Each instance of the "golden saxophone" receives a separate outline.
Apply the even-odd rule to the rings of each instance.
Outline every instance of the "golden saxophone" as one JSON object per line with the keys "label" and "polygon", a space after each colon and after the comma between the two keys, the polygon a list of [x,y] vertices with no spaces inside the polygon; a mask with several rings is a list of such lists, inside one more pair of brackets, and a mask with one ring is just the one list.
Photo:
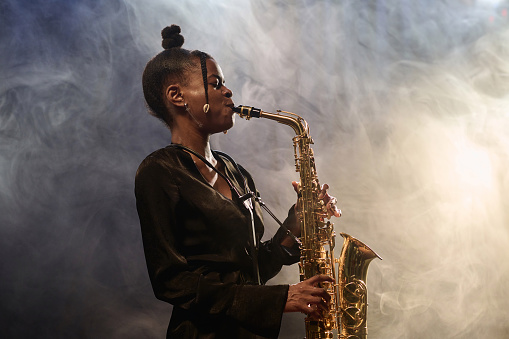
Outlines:
{"label": "golden saxophone", "polygon": [[[270,119],[292,127],[296,134],[293,139],[294,147],[296,171],[300,173],[300,192],[302,207],[300,214],[301,232],[301,257],[299,266],[301,282],[318,274],[325,274],[334,278],[336,282],[332,283],[325,282],[320,286],[327,290],[331,297],[328,309],[318,321],[305,317],[306,339],[333,338],[336,332],[338,338],[355,339],[367,339],[367,294],[366,277],[369,263],[375,258],[382,258],[365,244],[345,233],[340,233],[344,240],[341,254],[339,259],[334,258],[335,236],[332,223],[326,220],[328,216],[326,206],[318,197],[320,193],[320,185],[317,177],[313,151],[310,146],[314,142],[309,134],[309,128],[307,122],[299,116],[291,112],[277,111],[279,113],[269,113],[253,107],[239,106],[232,109],[242,117],[248,120],[253,117]],[[335,269],[335,263],[339,264],[337,275]]]}

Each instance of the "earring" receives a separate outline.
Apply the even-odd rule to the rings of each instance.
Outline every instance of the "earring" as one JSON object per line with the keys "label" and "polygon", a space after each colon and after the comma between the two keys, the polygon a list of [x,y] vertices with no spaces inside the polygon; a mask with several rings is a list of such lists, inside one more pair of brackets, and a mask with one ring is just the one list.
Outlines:
{"label": "earring", "polygon": [[191,113],[187,103],[184,104],[184,105],[187,112],[198,126],[200,128],[204,127],[203,126],[203,124],[196,119],[192,113]]}
{"label": "earring", "polygon": [[228,131],[226,130],[222,132],[225,134],[226,135]]}
{"label": "earring", "polygon": [[209,107],[210,107],[208,103],[204,105],[203,108],[204,113],[208,113],[209,109]]}

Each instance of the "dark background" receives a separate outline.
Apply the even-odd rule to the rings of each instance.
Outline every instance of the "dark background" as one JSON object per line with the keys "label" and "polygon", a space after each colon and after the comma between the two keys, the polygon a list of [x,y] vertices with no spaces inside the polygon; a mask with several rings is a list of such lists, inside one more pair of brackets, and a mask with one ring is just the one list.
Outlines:
{"label": "dark background", "polygon": [[[371,263],[369,278],[369,329],[371,338],[507,338],[509,334],[509,263],[508,191],[509,187],[509,66],[507,1],[385,0],[254,1],[72,0],[0,0],[0,322],[4,338],[163,338],[172,307],[154,299],[146,271],[133,191],[134,176],[139,163],[148,153],[169,143],[170,134],[161,123],[146,113],[141,87],[141,75],[146,62],[160,50],[160,29],[173,23],[181,25],[187,48],[207,51],[220,63],[236,103],[257,106],[267,111],[283,109],[302,115],[311,126],[320,180],[330,184],[344,215],[334,221],[337,232],[347,232],[366,242],[385,259]],[[282,218],[295,198],[290,182],[298,178],[293,168],[292,129],[267,121],[238,121],[229,134],[212,137],[213,147],[227,152],[252,172],[265,201]],[[303,338],[303,315],[284,315],[281,338]],[[297,283],[297,267],[289,267],[270,283]],[[267,238],[277,227],[267,218]]]}

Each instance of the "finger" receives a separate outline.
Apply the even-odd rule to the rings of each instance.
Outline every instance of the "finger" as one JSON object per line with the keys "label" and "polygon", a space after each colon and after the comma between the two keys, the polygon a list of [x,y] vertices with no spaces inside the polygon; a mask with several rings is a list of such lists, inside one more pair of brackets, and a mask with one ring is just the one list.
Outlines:
{"label": "finger", "polygon": [[320,307],[316,305],[308,305],[307,309],[302,313],[307,314],[307,315],[310,319],[315,320],[319,320],[323,318],[323,314],[329,311],[327,310],[329,309],[323,309]]}
{"label": "finger", "polygon": [[307,295],[303,295],[301,298],[301,302],[305,303],[306,304],[319,304],[328,305],[331,299],[331,295],[323,288],[317,287],[309,291],[307,291]]}
{"label": "finger", "polygon": [[339,217],[340,217],[340,213],[337,208],[331,207],[332,208],[327,208],[327,217],[329,220],[332,216]]}
{"label": "finger", "polygon": [[330,310],[330,301],[327,301],[322,299],[318,304],[315,304],[318,306],[318,310],[320,310],[322,312],[329,312]]}
{"label": "finger", "polygon": [[292,181],[292,185],[294,189],[297,194],[300,194],[300,182]]}
{"label": "finger", "polygon": [[323,199],[327,194],[327,190],[329,189],[329,185],[327,184],[323,184],[321,188],[321,191],[318,197],[319,199]]}
{"label": "finger", "polygon": [[321,302],[327,303],[331,300],[331,296],[330,295],[325,289],[321,288],[316,288],[317,290],[312,294],[319,298],[314,300],[318,300],[316,301]]}
{"label": "finger", "polygon": [[301,300],[307,305],[316,305],[326,303],[326,302],[322,297],[318,291],[315,295],[311,295],[307,296]]}
{"label": "finger", "polygon": [[329,311],[328,307],[324,306],[323,302],[322,304],[307,304],[306,307],[303,308],[303,313],[310,314],[314,314],[312,313],[319,314],[320,314],[325,311],[325,312]]}
{"label": "finger", "polygon": [[326,209],[327,207],[328,217],[334,216],[339,217],[341,216],[341,210],[337,208],[336,203],[337,205],[337,200],[335,197],[328,195],[324,198],[324,201],[327,200]]}
{"label": "finger", "polygon": [[327,275],[321,274],[323,275],[316,275],[304,281],[313,286],[321,282],[329,281],[327,282],[334,282],[334,279],[331,277]]}
{"label": "finger", "polygon": [[335,214],[333,214],[337,217],[341,217],[342,216],[342,212],[340,208],[339,210],[336,206],[335,208]]}
{"label": "finger", "polygon": [[330,200],[328,204],[327,202],[327,207],[328,217],[333,216],[340,217],[341,215],[341,210],[337,208],[336,204],[335,206],[336,200],[334,197],[334,201]]}
{"label": "finger", "polygon": [[327,204],[331,205],[332,206],[337,204],[337,199],[335,197],[328,195],[327,194],[328,198]]}
{"label": "finger", "polygon": [[337,199],[333,196],[329,195],[331,194],[326,193],[323,197],[322,201],[323,200],[326,203],[330,203],[332,201],[333,204],[336,204],[337,203]]}
{"label": "finger", "polygon": [[316,305],[312,304],[307,304],[306,307],[303,308],[302,313],[309,315],[310,315],[316,312],[318,308]]}

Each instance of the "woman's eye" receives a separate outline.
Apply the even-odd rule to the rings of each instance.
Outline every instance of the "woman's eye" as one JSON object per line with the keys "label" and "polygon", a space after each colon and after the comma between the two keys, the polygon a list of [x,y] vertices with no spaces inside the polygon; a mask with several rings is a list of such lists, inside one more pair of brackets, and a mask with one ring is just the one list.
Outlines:
{"label": "woman's eye", "polygon": [[217,80],[209,84],[212,85],[214,89],[220,89],[222,86],[222,84],[220,80],[218,78]]}

